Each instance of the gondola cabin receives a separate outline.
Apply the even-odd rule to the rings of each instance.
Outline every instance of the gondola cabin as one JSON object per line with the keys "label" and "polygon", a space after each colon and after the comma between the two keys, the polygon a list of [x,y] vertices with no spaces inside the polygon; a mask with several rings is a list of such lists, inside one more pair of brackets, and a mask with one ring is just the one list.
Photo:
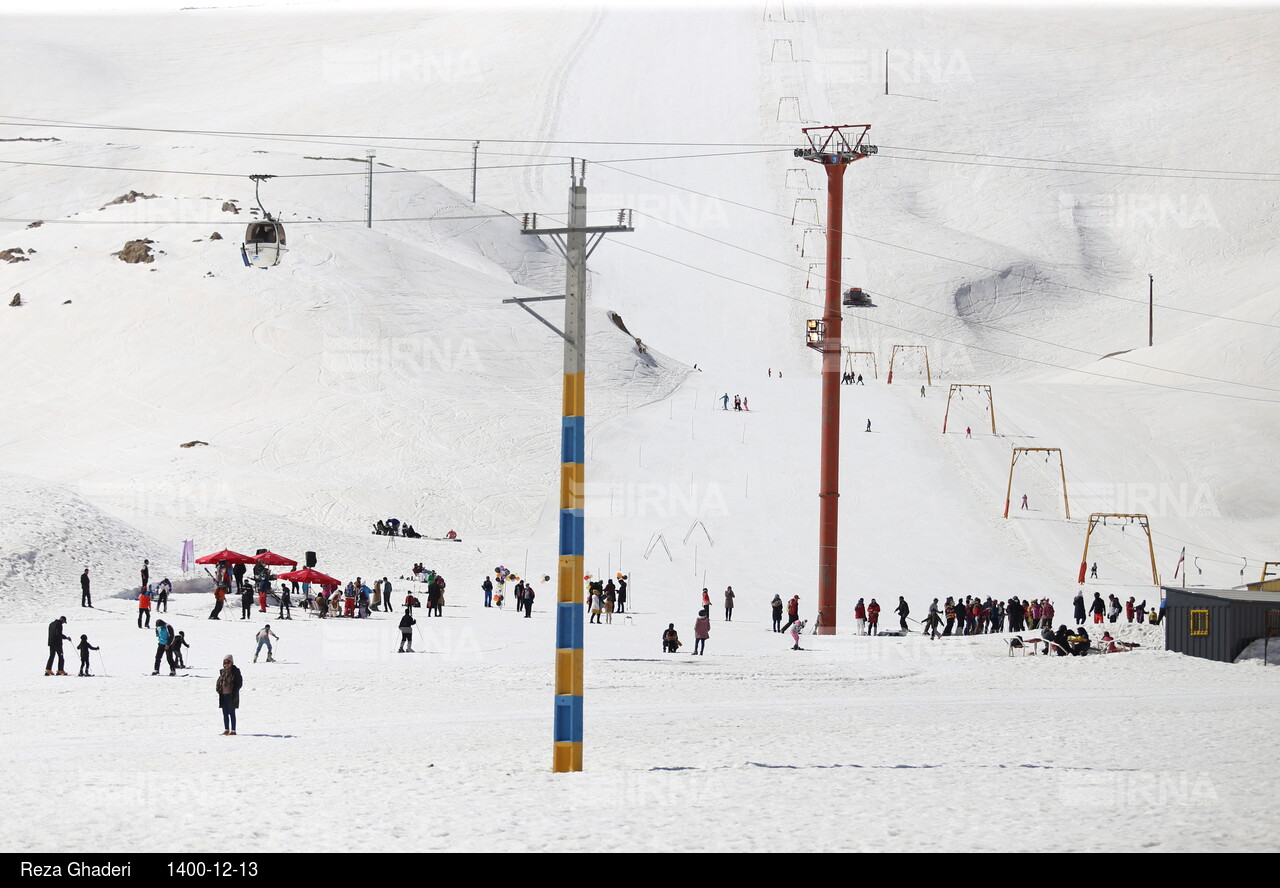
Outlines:
{"label": "gondola cabin", "polygon": [[287,251],[285,246],[286,238],[284,226],[275,220],[269,219],[248,223],[242,250],[242,256],[245,265],[265,269],[278,265],[283,253]]}
{"label": "gondola cabin", "polygon": [[843,292],[843,305],[846,307],[875,307],[869,296],[866,295],[860,287],[852,287]]}

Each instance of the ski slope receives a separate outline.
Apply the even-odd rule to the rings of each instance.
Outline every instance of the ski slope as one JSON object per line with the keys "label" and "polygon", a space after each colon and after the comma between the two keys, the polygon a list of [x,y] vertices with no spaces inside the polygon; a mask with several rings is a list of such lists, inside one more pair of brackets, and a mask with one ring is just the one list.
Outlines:
{"label": "ski slope", "polygon": [[[20,248],[25,261],[0,264],[0,293],[22,295],[0,326],[0,372],[9,406],[0,434],[0,598],[4,739],[17,766],[0,797],[16,813],[4,851],[65,849],[41,824],[54,812],[92,852],[152,848],[158,786],[181,785],[192,806],[163,813],[174,849],[339,850],[316,817],[379,823],[365,850],[1005,850],[1012,830],[1038,850],[1275,850],[1266,737],[1276,732],[1280,689],[1268,670],[1167,655],[1154,628],[1121,627],[1142,649],[1118,658],[1008,658],[1002,638],[869,638],[853,635],[852,602],[876,597],[887,629],[899,595],[919,620],[935,596],[1050,598],[1067,619],[1090,512],[1149,513],[1160,577],[1168,583],[1184,545],[1190,583],[1218,588],[1256,579],[1280,532],[1280,485],[1264,467],[1277,451],[1275,181],[1278,16],[1271,9],[1071,12],[864,9],[773,4],[674,11],[615,6],[550,10],[204,8],[144,15],[5,16],[0,56],[12,92],[0,124],[0,250]],[[563,219],[569,158],[584,158],[592,223],[634,208],[635,232],[608,236],[591,256],[587,413],[587,570],[594,576],[630,575],[633,614],[587,629],[586,773],[548,774],[556,558],[562,346],[558,302],[503,302],[563,293],[563,262],[551,243],[519,234],[522,213]],[[766,631],[773,594],[816,606],[819,369],[802,323],[821,314],[823,173],[791,155],[805,125],[867,122],[880,152],[847,170],[843,283],[864,287],[879,307],[846,312],[845,345],[877,355],[842,392],[840,634],[791,641]],[[183,539],[198,550],[271,548],[343,578],[403,577],[422,560],[450,581],[444,619],[419,619],[418,656],[395,655],[397,611],[364,621],[282,621],[277,664],[251,663],[254,633],[272,614],[208,622],[209,582],[177,565]],[[154,638],[133,623],[141,559],[176,582],[172,619],[192,643],[187,678],[150,677]],[[1145,540],[1114,521],[1093,534],[1094,591],[1157,603]],[[61,614],[102,649],[91,680],[42,677],[45,624]],[[237,247],[257,207],[249,174],[269,174],[258,196],[289,230],[286,258],[268,272],[243,268]],[[500,563],[538,582],[533,618],[482,608],[478,584]],[[212,679],[227,650],[246,673],[239,737],[219,737]],[[702,588],[711,591],[713,628],[706,657],[658,654],[661,629],[674,622],[689,652]],[[1008,520],[1002,516],[1012,447],[1061,447],[1072,516],[1066,518],[1057,463],[1034,454],[1019,463]],[[373,537],[371,523],[391,515],[463,543]],[[309,763],[263,796],[252,783],[278,760]],[[997,425],[971,389],[944,414],[951,383],[992,385]],[[111,254],[145,237],[155,261],[128,265]],[[931,365],[901,353],[886,384],[893,344],[926,344]],[[366,149],[374,149],[373,227],[365,227]],[[77,577],[90,567],[96,608],[77,609]],[[228,805],[253,812],[252,832],[217,821]],[[1147,348],[1147,274],[1155,276],[1155,345]],[[719,607],[727,585],[738,595],[732,623]],[[722,395],[748,397],[749,411],[723,410]],[[472,140],[479,140],[476,202],[471,202]],[[350,761],[352,743],[373,751],[374,765]]]}

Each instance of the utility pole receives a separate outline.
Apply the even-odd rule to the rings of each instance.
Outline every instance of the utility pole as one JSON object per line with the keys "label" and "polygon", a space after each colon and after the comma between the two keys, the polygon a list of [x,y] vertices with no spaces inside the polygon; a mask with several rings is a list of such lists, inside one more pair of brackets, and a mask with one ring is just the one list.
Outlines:
{"label": "utility pole", "polygon": [[373,175],[373,163],[376,152],[372,149],[367,149],[367,164],[368,166],[366,188],[366,222],[367,228],[372,228]]}
{"label": "utility pole", "polygon": [[843,175],[848,165],[878,151],[875,145],[864,144],[870,125],[845,125],[830,127],[810,127],[802,130],[809,142],[809,148],[795,149],[795,156],[821,164],[827,173],[828,187],[826,286],[823,319],[807,321],[807,344],[822,352],[822,393],[818,603],[816,631],[820,634],[835,634],[837,630],[837,578],[840,415],[840,376],[842,301],[841,287],[843,216]]}
{"label": "utility pole", "polygon": [[1151,347],[1156,344],[1156,279],[1147,274],[1147,348]]}
{"label": "utility pole", "polygon": [[477,183],[478,151],[480,144],[478,140],[473,143],[473,159],[472,182],[472,190],[471,197],[473,205],[477,202]]}
{"label": "utility pole", "polygon": [[585,406],[587,260],[606,233],[633,232],[630,210],[619,211],[617,225],[586,226],[585,161],[572,159],[568,225],[538,229],[536,214],[525,216],[521,234],[549,236],[566,260],[563,398],[559,535],[557,590],[553,772],[583,771],[583,745],[584,549],[585,531],[584,510]]}

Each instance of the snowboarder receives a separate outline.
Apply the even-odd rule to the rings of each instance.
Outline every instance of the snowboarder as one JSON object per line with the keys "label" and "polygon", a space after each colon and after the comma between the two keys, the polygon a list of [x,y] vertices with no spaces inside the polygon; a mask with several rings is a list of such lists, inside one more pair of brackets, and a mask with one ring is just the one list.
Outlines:
{"label": "snowboarder", "polygon": [[412,641],[412,627],[416,624],[416,620],[412,616],[412,608],[406,607],[404,615],[399,623],[399,627],[401,634],[401,640],[398,652],[413,652]]}
{"label": "snowboarder", "polygon": [[235,666],[232,654],[227,654],[224,658],[223,665],[215,684],[219,699],[219,705],[223,715],[224,725],[223,735],[236,735],[236,710],[239,704],[239,692],[243,684],[242,672]]}
{"label": "snowboarder", "polygon": [[66,616],[62,616],[48,625],[48,644],[50,652],[46,666],[45,675],[54,675],[53,664],[56,655],[58,664],[57,675],[66,675],[62,641],[72,639],[62,633],[67,620]]}
{"label": "snowboarder", "polygon": [[[182,652],[182,648],[191,646],[185,641],[185,632],[179,631],[173,638],[171,645],[174,661],[177,668],[186,668],[185,659]],[[169,627],[172,634],[173,627],[171,623]]]}
{"label": "snowboarder", "polygon": [[89,570],[86,566],[81,576],[80,581],[82,592],[82,599],[81,606],[92,608],[90,586]]}
{"label": "snowboarder", "polygon": [[791,630],[791,635],[793,642],[792,650],[803,650],[800,645],[799,640],[807,621],[799,620],[794,625]]}
{"label": "snowboarder", "polygon": [[138,628],[151,628],[151,601],[148,587],[144,585],[140,592],[138,600],[138,618],[137,622]]}
{"label": "snowboarder", "polygon": [[492,607],[492,601],[493,585],[490,577],[486,576],[485,581],[480,585],[484,593],[484,607]]}
{"label": "snowboarder", "polygon": [[160,663],[163,656],[167,659],[170,669],[170,676],[176,675],[176,669],[171,648],[172,635],[168,625],[164,620],[157,620],[156,629],[157,646],[152,675],[159,675]]}
{"label": "snowboarder", "polygon": [[700,611],[694,627],[695,645],[693,652],[694,655],[704,655],[706,642],[709,637],[710,629],[710,620],[708,615],[708,611],[705,609]]}
{"label": "snowboarder", "polygon": [[779,594],[775,594],[771,602],[772,614],[772,631],[776,633],[781,633],[781,623],[784,604]]}
{"label": "snowboarder", "polygon": [[279,636],[274,634],[269,624],[267,624],[256,634],[257,644],[253,661],[257,662],[259,654],[264,644],[268,652],[266,662],[276,662],[273,656],[272,639],[279,640]]}
{"label": "snowboarder", "polygon": [[88,640],[87,635],[82,635],[80,639],[80,643],[76,646],[80,653],[80,669],[78,675],[81,677],[93,677],[89,670],[89,650],[99,650],[99,648],[91,645]]}
{"label": "snowboarder", "polygon": [[908,632],[907,619],[909,612],[909,607],[903,596],[900,596],[898,604],[894,612],[900,616],[900,627],[903,632]]}
{"label": "snowboarder", "polygon": [[724,593],[725,601],[725,621],[731,621],[735,595],[730,585]]}

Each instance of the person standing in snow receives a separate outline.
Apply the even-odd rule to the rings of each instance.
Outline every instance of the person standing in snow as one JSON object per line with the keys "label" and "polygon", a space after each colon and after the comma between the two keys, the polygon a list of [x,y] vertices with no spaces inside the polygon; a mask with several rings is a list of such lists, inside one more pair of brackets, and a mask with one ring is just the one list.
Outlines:
{"label": "person standing in snow", "polygon": [[709,637],[710,629],[710,620],[708,615],[708,611],[704,609],[700,611],[694,627],[695,646],[692,653],[695,655],[704,655],[706,642]]}
{"label": "person standing in snow", "polygon": [[855,606],[855,619],[857,626],[857,634],[861,636],[866,634],[867,617],[864,599],[860,597]]}
{"label": "person standing in snow", "polygon": [[1097,564],[1098,563],[1094,562],[1091,567],[1090,574],[1089,573],[1090,578],[1097,578]]}
{"label": "person standing in snow", "polygon": [[921,399],[926,397],[926,390],[924,385],[922,385],[920,389],[920,395]]}
{"label": "person standing in snow", "polygon": [[52,667],[56,656],[58,664],[57,675],[67,675],[64,668],[65,664],[62,642],[66,640],[73,640],[62,633],[67,620],[66,616],[62,616],[48,625],[48,644],[50,652],[45,671],[45,675],[54,675]]}
{"label": "person standing in snow", "polygon": [[[525,618],[531,618],[532,608],[534,600],[534,589],[531,583],[527,583],[525,587],[523,602],[525,614]],[[612,608],[611,603],[606,605],[609,607],[609,616],[611,622]]]}
{"label": "person standing in snow", "polygon": [[244,578],[247,571],[246,565],[242,563],[238,563],[231,569],[237,592],[243,591],[244,586]]}
{"label": "person standing in snow", "polygon": [[589,587],[590,591],[589,600],[589,605],[591,616],[589,620],[590,623],[600,623],[603,607],[601,587],[596,583],[592,583]]}
{"label": "person standing in snow", "polygon": [[788,617],[788,621],[779,631],[785,633],[799,618],[798,607],[799,609],[799,596],[795,595],[789,600],[787,605]]}
{"label": "person standing in snow", "polygon": [[705,609],[709,615],[711,602],[708,589],[704,587],[702,590],[701,604],[703,609]]}
{"label": "person standing in snow", "polygon": [[1029,510],[1028,499],[1028,495],[1024,493],[1022,497],[1021,510]]}
{"label": "person standing in snow", "polygon": [[412,636],[413,632],[413,627],[417,622],[412,616],[412,608],[406,607],[405,613],[400,622],[399,627],[401,634],[401,640],[398,652],[414,652],[412,646],[413,640]]}
{"label": "person standing in snow", "polygon": [[898,604],[894,612],[900,616],[900,627],[903,632],[908,632],[907,620],[909,613],[909,607],[903,596],[900,596]]}
{"label": "person standing in snow", "polygon": [[251,587],[243,586],[240,591],[242,608],[242,615],[241,620],[245,620],[252,619],[253,597],[253,592]]}
{"label": "person standing in snow", "polygon": [[273,656],[272,639],[279,640],[279,636],[274,634],[269,624],[267,624],[256,634],[257,644],[253,660],[256,663],[262,648],[265,644],[268,652],[266,662],[276,662]]}
{"label": "person standing in snow", "polygon": [[391,582],[388,577],[383,577],[383,612],[390,612],[392,609],[392,594],[393,590]]}
{"label": "person standing in snow", "polygon": [[[606,623],[611,624],[613,615],[616,605],[616,590],[611,580],[606,586],[603,597],[604,615]],[[532,596],[532,588],[530,585],[527,589],[527,594]]]}
{"label": "person standing in snow", "polygon": [[91,645],[88,640],[87,635],[82,635],[78,646],[77,647],[80,653],[80,669],[78,675],[81,677],[93,677],[89,671],[89,650],[99,650],[99,648]]}
{"label": "person standing in snow", "polygon": [[156,601],[156,607],[157,613],[162,612],[168,613],[167,608],[168,597],[171,590],[171,582],[165,577],[158,585],[157,589],[158,595]]}
{"label": "person standing in snow", "polygon": [[728,411],[728,406],[729,396],[727,392],[721,397],[722,403],[722,409]]}
{"label": "person standing in snow", "polygon": [[140,592],[138,600],[138,618],[137,622],[138,628],[151,628],[151,601],[148,587],[144,585]]}
{"label": "person standing in snow", "polygon": [[731,586],[728,586],[724,594],[725,602],[725,621],[731,621],[734,603],[735,594],[733,591]]}
{"label": "person standing in snow", "polygon": [[1134,621],[1135,607],[1135,599],[1132,595],[1125,604],[1125,610],[1127,622],[1132,624]]}
{"label": "person standing in snow", "polygon": [[220,613],[224,605],[229,585],[223,582],[218,582],[215,586],[215,605],[208,619],[213,620],[220,620]]}
{"label": "person standing in snow", "polygon": [[618,588],[618,613],[626,613],[627,589],[627,576],[620,574]]}
{"label": "person standing in snow", "polygon": [[232,654],[227,654],[224,658],[223,665],[215,684],[224,721],[224,730],[223,735],[236,735],[236,711],[239,705],[239,692],[243,685],[243,678],[241,672],[235,665]]}
{"label": "person standing in snow", "polygon": [[938,628],[941,624],[942,620],[939,611],[938,601],[935,597],[930,606],[929,611],[924,626],[924,630],[925,634],[931,637],[931,640],[936,640],[939,636]]}
{"label": "person standing in snow", "polygon": [[1109,622],[1114,624],[1117,620],[1120,614],[1122,608],[1119,599],[1113,594],[1109,595],[1108,618]]}
{"label": "person standing in snow", "polygon": [[776,593],[771,603],[772,615],[772,628],[775,633],[781,633],[781,623],[784,604],[779,594]]}
{"label": "person standing in snow", "polygon": [[492,601],[493,585],[490,577],[486,576],[485,581],[480,585],[484,593],[484,606],[487,608],[492,606]]}
{"label": "person standing in snow", "polygon": [[1136,621],[1140,624],[1144,623],[1146,619],[1147,607],[1146,602],[1144,598],[1135,608]]}
{"label": "person standing in snow", "polygon": [[278,619],[282,619],[291,620],[291,589],[282,581],[280,591],[278,595],[279,605]]}
{"label": "person standing in snow", "polygon": [[1086,609],[1082,591],[1078,591],[1073,600],[1073,611],[1074,621],[1078,627],[1084,624],[1086,617]]}
{"label": "person standing in snow", "polygon": [[872,427],[872,423],[870,419],[868,419],[865,431],[870,432]]}
{"label": "person standing in snow", "polygon": [[81,606],[92,608],[90,586],[89,570],[86,566],[81,576],[80,581],[82,592],[82,599]]}
{"label": "person standing in snow", "polygon": [[1090,612],[1093,616],[1093,623],[1100,624],[1104,622],[1104,616],[1106,609],[1106,604],[1102,599],[1100,593],[1095,592],[1094,599],[1090,606]]}
{"label": "person standing in snow", "polygon": [[144,558],[144,564],[140,571],[141,581],[141,585],[144,590],[148,588],[149,584],[149,560]]}
{"label": "person standing in snow", "polygon": [[803,650],[800,645],[799,640],[807,621],[799,620],[791,628],[791,635],[793,642],[792,650]]}
{"label": "person standing in snow", "polygon": [[868,635],[874,635],[878,634],[878,620],[881,608],[874,597],[867,607],[868,623]]}
{"label": "person standing in snow", "polygon": [[152,675],[159,675],[160,663],[163,656],[168,660],[171,676],[177,675],[171,648],[172,635],[168,625],[164,620],[157,620],[156,630],[157,647]]}
{"label": "person standing in snow", "polygon": [[[171,647],[175,664],[177,668],[186,668],[185,659],[183,655],[182,648],[191,646],[185,641],[185,632],[179,631],[173,637]],[[173,630],[173,626],[171,622],[169,626],[172,635]]]}

